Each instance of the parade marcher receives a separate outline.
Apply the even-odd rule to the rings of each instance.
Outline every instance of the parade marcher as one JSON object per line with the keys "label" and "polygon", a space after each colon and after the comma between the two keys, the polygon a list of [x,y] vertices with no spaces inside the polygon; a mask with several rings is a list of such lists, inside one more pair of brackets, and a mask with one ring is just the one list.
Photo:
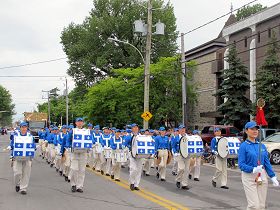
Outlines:
{"label": "parade marcher", "polygon": [[[190,167],[190,174],[189,178],[192,178],[192,174],[194,178],[194,181],[199,181],[200,174],[201,160],[201,156],[195,156],[197,157],[193,157],[194,163],[194,165]],[[199,131],[197,130],[195,130],[191,133],[194,135],[199,135]]]}
{"label": "parade marcher", "polygon": [[94,131],[92,135],[93,135],[93,145],[94,143],[93,150],[93,154],[94,152],[93,158],[94,156],[93,162],[92,169],[98,171],[96,172],[100,172],[102,168],[105,161],[103,153],[102,140],[102,135],[100,131],[100,127],[101,126],[97,125],[95,126],[94,127]]}
{"label": "parade marcher", "polygon": [[[152,157],[145,160],[143,170],[143,174],[146,176],[150,176],[150,170],[153,166],[154,168],[154,156],[152,156]],[[152,130],[146,130],[145,133],[145,135],[150,135],[152,137],[153,141],[155,141],[155,137],[153,135],[154,131]]]}
{"label": "parade marcher", "polygon": [[[112,135],[108,127],[104,127],[103,130],[102,139],[102,143],[104,155],[105,160],[103,164],[102,165],[101,170],[101,174],[103,175],[105,171],[106,176],[110,176],[111,167],[112,163],[111,164],[112,159],[110,153],[111,155],[112,149],[110,147],[110,142]],[[109,156],[106,155],[109,154]]]}
{"label": "parade marcher", "polygon": [[[71,158],[70,175],[69,173],[71,188],[72,192],[78,192],[83,193],[83,189],[85,174],[86,165],[87,157],[87,153],[90,148],[86,148],[85,145],[83,148],[79,149],[76,150],[76,145],[74,145],[75,141],[76,141],[81,138],[85,140],[86,138],[91,136],[90,131],[87,129],[83,129],[84,122],[82,118],[76,118],[76,127],[69,131],[69,132],[66,145],[71,145]],[[90,139],[90,143],[86,143],[90,146],[92,146],[92,139]],[[64,147],[64,145],[61,146]]]}
{"label": "parade marcher", "polygon": [[47,161],[49,165],[50,163],[50,167],[53,167],[54,163],[55,155],[55,149],[53,141],[54,141],[56,130],[57,132],[57,128],[56,127],[52,127],[51,129],[51,133],[48,135],[47,140],[48,144],[47,151]]}
{"label": "parade marcher", "polygon": [[54,139],[53,141],[55,149],[54,148],[55,152],[55,157],[54,164],[57,172],[59,172],[62,177],[62,173],[63,175],[62,167],[63,169],[61,161],[62,157],[61,151],[61,147],[63,139],[60,134],[59,130],[57,128],[57,130],[55,129]]}
{"label": "parade marcher", "polygon": [[161,181],[165,181],[166,174],[166,170],[168,157],[168,153],[170,150],[170,146],[169,139],[166,135],[166,130],[164,127],[160,127],[159,129],[160,135],[155,138],[155,149],[157,153],[156,158],[160,160],[158,166],[158,170],[157,175],[156,175],[159,180],[159,177]]}
{"label": "parade marcher", "polygon": [[16,192],[21,192],[21,194],[26,194],[29,183],[31,171],[32,159],[34,157],[35,151],[35,143],[34,138],[28,131],[28,125],[26,122],[22,122],[21,124],[20,122],[20,130],[19,132],[15,132],[13,136],[12,134],[10,138],[11,140],[10,145],[12,152],[12,164],[14,173],[14,177],[15,185]]}
{"label": "parade marcher", "polygon": [[[93,149],[91,150],[90,151],[88,154],[86,167],[89,167],[91,162],[93,158]],[[91,133],[93,133],[93,125],[90,123],[89,122],[87,126]]]}
{"label": "parade marcher", "polygon": [[70,179],[68,179],[69,174],[70,170],[70,146],[65,144],[67,143],[65,142],[69,142],[68,139],[68,134],[67,130],[68,126],[64,125],[62,127],[62,133],[61,131],[60,136],[62,140],[60,155],[62,155],[61,159],[62,173],[65,178],[65,181],[70,182]]}
{"label": "parade marcher", "polygon": [[38,131],[38,135],[39,139],[38,143],[39,145],[38,150],[37,150],[39,154],[39,156],[43,156],[43,150],[44,138],[45,132],[44,128],[40,128],[42,129]]}
{"label": "parade marcher", "polygon": [[225,189],[229,189],[229,187],[227,185],[227,158],[223,158],[218,155],[217,148],[218,142],[221,137],[221,132],[220,128],[216,127],[214,130],[214,134],[215,136],[211,141],[211,146],[212,154],[213,152],[216,156],[216,171],[214,177],[213,175],[212,183],[213,187],[216,187],[217,185],[217,180],[221,179],[221,188]]}
{"label": "parade marcher", "polygon": [[[246,139],[241,145],[239,149],[238,156],[238,162],[240,169],[242,172],[242,181],[248,203],[247,210],[254,210],[252,209],[264,210],[265,208],[267,192],[268,184],[267,175],[269,176],[274,186],[279,186],[279,183],[271,165],[268,155],[268,153],[265,145],[260,143],[258,139],[259,131],[259,126],[253,121],[246,123],[245,127]],[[257,175],[260,174],[260,177]],[[260,163],[258,163],[260,159]]]}
{"label": "parade marcher", "polygon": [[121,163],[116,161],[115,155],[117,152],[121,152],[122,151],[124,147],[123,144],[123,140],[121,136],[121,133],[119,129],[116,129],[115,132],[115,136],[113,136],[110,140],[110,147],[111,147],[113,151],[112,156],[112,166],[111,175],[111,179],[115,179],[115,181],[120,181],[120,177]]}
{"label": "parade marcher", "polygon": [[[132,191],[135,190],[140,190],[139,187],[140,182],[141,178],[142,170],[143,164],[142,166],[143,160],[140,158],[133,158],[131,154],[129,154],[129,178],[130,188]],[[131,151],[132,142],[133,138],[139,135],[139,129],[138,125],[134,123],[134,124],[131,125],[132,129],[132,136],[127,136],[126,140],[125,141],[125,146]]]}
{"label": "parade marcher", "polygon": [[[173,153],[173,149],[172,151],[173,157],[173,164],[172,171],[172,175],[175,176],[177,175],[178,166],[178,162],[177,162],[175,157]],[[173,142],[176,141],[176,136],[179,135],[179,130],[180,129],[176,128],[175,127],[173,135],[171,135],[171,139],[170,141],[172,147]]]}
{"label": "parade marcher", "polygon": [[172,143],[172,149],[176,162],[177,160],[178,166],[178,172],[176,176],[176,186],[185,190],[189,190],[188,183],[188,179],[190,163],[190,158],[185,158],[180,154],[179,147],[180,140],[182,137],[187,135],[186,133],[186,129],[184,125],[180,125],[179,128],[179,135],[176,136],[174,141]]}

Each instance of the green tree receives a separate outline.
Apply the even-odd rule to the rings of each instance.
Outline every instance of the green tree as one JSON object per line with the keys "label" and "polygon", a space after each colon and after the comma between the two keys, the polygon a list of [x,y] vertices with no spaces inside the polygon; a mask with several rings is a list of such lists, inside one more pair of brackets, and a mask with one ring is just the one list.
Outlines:
{"label": "green tree", "polygon": [[261,5],[263,4],[256,4],[251,6],[249,5],[242,8],[237,11],[236,18],[238,21],[247,18],[245,17],[249,17],[249,16],[263,10],[267,8],[268,7]]}
{"label": "green tree", "polygon": [[241,61],[238,57],[236,47],[235,45],[231,45],[229,49],[229,53],[226,60],[229,64],[229,69],[224,69],[222,73],[222,78],[223,80],[218,90],[216,95],[222,98],[225,102],[218,106],[218,111],[222,113],[225,116],[221,123],[224,124],[232,124],[238,127],[243,123],[248,120],[248,117],[251,110],[251,101],[246,97],[246,93],[250,86],[250,82],[248,78],[248,72],[247,68]]}
{"label": "green tree", "polygon": [[[112,72],[112,69],[138,67],[141,65],[142,61],[141,57],[137,51],[129,45],[112,43],[108,41],[109,36],[117,39],[127,41],[137,47],[140,51],[144,53],[145,43],[145,37],[135,36],[133,30],[134,21],[139,19],[146,20],[147,12],[145,9],[146,5],[144,1],[134,0],[94,0],[93,3],[94,8],[91,10],[90,15],[86,18],[82,24],[78,24],[72,23],[62,31],[61,41],[63,49],[67,56],[69,65],[68,74],[73,77],[78,85],[92,86],[93,84]],[[173,7],[169,2],[165,4],[163,0],[153,0],[153,8],[164,8],[153,11],[153,25],[159,20],[166,24],[165,31],[165,35],[161,36],[153,36],[153,43],[151,56],[154,63],[158,61],[160,57],[166,57],[175,55],[177,47],[176,41],[177,37],[176,26],[176,20]]]}
{"label": "green tree", "polygon": [[3,126],[8,126],[12,125],[12,117],[15,113],[14,110],[15,106],[12,102],[12,97],[8,90],[7,90],[2,86],[0,84],[0,96],[1,100],[0,105],[0,125]]}
{"label": "green tree", "polygon": [[[114,126],[121,127],[127,123],[136,122],[142,125],[142,118],[140,117],[143,111],[144,72],[143,67],[133,69],[130,68],[113,70],[114,77],[106,79],[90,88],[87,96],[87,100],[83,109],[86,115],[96,123],[103,125],[109,125],[111,122]],[[162,58],[156,63],[151,65],[150,103],[150,112],[155,116],[151,119],[150,126],[155,127],[160,125],[162,121],[173,122],[177,125],[181,120],[181,70],[179,60],[175,57],[171,57],[167,58]],[[193,85],[188,87],[191,102],[196,100],[195,86]],[[192,62],[188,64],[189,69],[194,69],[194,63]],[[189,72],[188,79],[192,76],[191,71]]]}
{"label": "green tree", "polygon": [[269,126],[274,127],[280,124],[280,61],[279,57],[280,49],[279,42],[277,40],[275,32],[273,32],[272,37],[269,43],[266,55],[267,55],[262,65],[257,73],[256,79],[257,97],[265,99],[267,105],[266,116]]}

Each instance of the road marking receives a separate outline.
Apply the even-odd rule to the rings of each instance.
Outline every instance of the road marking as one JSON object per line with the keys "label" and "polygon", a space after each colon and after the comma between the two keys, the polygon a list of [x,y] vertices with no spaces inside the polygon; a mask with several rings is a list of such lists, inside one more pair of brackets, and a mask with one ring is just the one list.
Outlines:
{"label": "road marking", "polygon": [[[182,205],[166,199],[160,196],[146,190],[142,189],[139,191],[132,191],[130,192],[134,193],[143,198],[159,205],[167,209],[174,210],[190,210],[190,209]],[[113,180],[109,177],[102,175],[99,173],[89,168],[86,169],[89,170],[89,171],[108,180],[130,191],[129,183],[124,180],[120,179],[121,182],[117,182]]]}

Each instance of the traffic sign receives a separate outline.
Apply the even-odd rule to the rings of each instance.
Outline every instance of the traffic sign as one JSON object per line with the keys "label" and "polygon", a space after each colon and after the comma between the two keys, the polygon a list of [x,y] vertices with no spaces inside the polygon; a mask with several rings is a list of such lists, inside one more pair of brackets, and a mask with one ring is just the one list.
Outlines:
{"label": "traffic sign", "polygon": [[147,112],[144,112],[141,116],[145,121],[149,121],[153,116],[149,111],[145,111]]}

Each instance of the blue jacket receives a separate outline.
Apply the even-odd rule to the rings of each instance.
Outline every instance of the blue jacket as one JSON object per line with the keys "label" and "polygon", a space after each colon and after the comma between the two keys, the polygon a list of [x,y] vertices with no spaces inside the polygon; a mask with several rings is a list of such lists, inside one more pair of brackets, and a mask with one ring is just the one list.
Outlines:
{"label": "blue jacket", "polygon": [[123,144],[123,140],[122,137],[119,137],[117,140],[114,135],[110,140],[110,147],[114,150],[118,149],[122,149]]}
{"label": "blue jacket", "polygon": [[172,150],[174,154],[177,153],[181,152],[179,150],[180,136],[178,135],[174,136],[176,137],[172,137],[171,142]]}
{"label": "blue jacket", "polygon": [[53,137],[53,143],[56,147],[58,144],[62,145],[63,138],[62,138],[60,134],[54,134]]}
{"label": "blue jacket", "polygon": [[217,149],[218,141],[216,137],[214,137],[213,139],[212,137],[211,144],[211,151],[213,154],[216,150],[217,153]]}
{"label": "blue jacket", "polygon": [[93,144],[99,143],[98,142],[102,144],[102,136],[100,132],[98,133],[94,132],[92,133],[93,137],[93,142],[92,140]]}
{"label": "blue jacket", "polygon": [[47,140],[49,144],[54,144],[55,134],[54,133],[50,133],[49,135],[48,133],[47,139],[45,140]]}
{"label": "blue jacket", "polygon": [[[253,168],[258,166],[259,145],[259,142],[254,143],[249,140],[245,140],[241,145],[238,152],[238,162],[240,170],[247,173],[251,173],[253,172]],[[275,174],[272,168],[270,161],[268,157],[268,153],[266,147],[262,143],[261,148],[261,165],[263,165],[269,177],[271,178],[275,176]]]}
{"label": "blue jacket", "polygon": [[112,137],[112,135],[110,134],[107,135],[103,134],[102,137],[101,145],[104,147],[105,146],[110,147],[110,141]]}
{"label": "blue jacket", "polygon": [[155,149],[156,151],[160,149],[166,149],[170,150],[169,138],[166,136],[162,136],[158,135],[160,136],[155,137]]}

